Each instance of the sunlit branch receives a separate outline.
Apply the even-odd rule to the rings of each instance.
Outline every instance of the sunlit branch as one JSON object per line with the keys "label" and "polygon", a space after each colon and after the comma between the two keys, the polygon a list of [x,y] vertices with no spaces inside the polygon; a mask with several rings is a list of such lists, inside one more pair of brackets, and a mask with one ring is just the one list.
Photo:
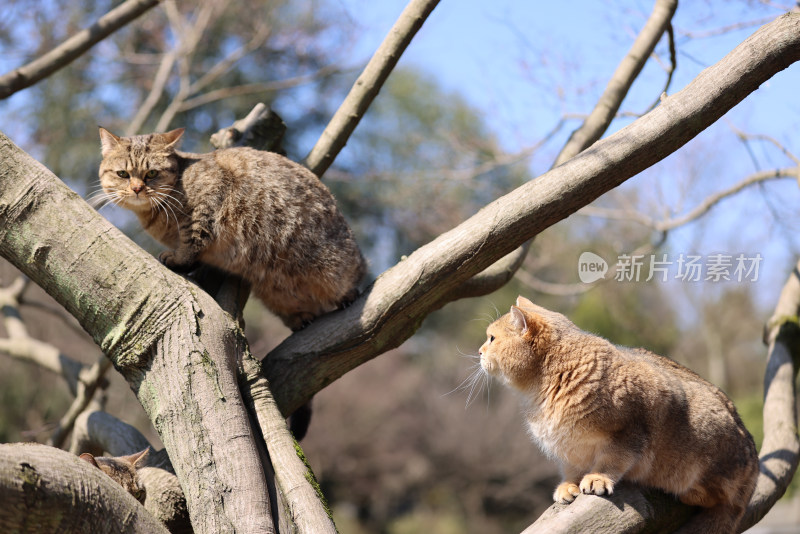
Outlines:
{"label": "sunlit branch", "polygon": [[601,137],[614,117],[622,101],[660,39],[668,27],[677,7],[677,0],[657,0],[651,14],[628,53],[616,70],[594,109],[582,126],[572,134],[569,140],[556,159],[555,167],[584,150]]}
{"label": "sunlit branch", "polygon": [[0,77],[0,99],[6,98],[18,91],[28,87],[66,66],[79,57],[93,46],[117,30],[143,14],[159,3],[159,0],[129,0],[113,9],[88,28],[72,36],[63,43],[46,54],[26,65],[18,68]]}
{"label": "sunlit branch", "polygon": [[306,158],[305,165],[318,176],[322,176],[344,146],[357,125],[378,93],[404,51],[426,19],[436,6],[439,0],[411,0],[398,19],[353,86],[345,99]]}

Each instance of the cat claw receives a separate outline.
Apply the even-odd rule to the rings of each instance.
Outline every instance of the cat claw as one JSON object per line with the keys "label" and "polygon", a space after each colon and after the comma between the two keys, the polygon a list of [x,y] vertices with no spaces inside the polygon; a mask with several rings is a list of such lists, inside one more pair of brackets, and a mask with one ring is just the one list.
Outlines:
{"label": "cat claw", "polygon": [[613,493],[614,482],[609,478],[603,475],[595,474],[590,474],[583,477],[580,484],[580,491],[585,494],[602,495],[609,495]]}
{"label": "cat claw", "polygon": [[176,262],[174,258],[174,251],[164,251],[159,254],[158,259],[160,262],[174,272],[182,274],[189,273],[195,270],[199,266],[198,262],[191,262],[187,264],[181,264]]}
{"label": "cat claw", "polygon": [[581,494],[581,491],[576,484],[569,482],[562,482],[556,489],[553,496],[554,501],[561,504],[570,504],[577,496]]}

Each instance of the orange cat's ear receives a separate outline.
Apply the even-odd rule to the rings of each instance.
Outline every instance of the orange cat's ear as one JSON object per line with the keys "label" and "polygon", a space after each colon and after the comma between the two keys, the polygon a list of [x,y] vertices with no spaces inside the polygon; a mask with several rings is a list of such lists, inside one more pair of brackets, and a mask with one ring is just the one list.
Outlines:
{"label": "orange cat's ear", "polygon": [[513,328],[521,335],[527,333],[529,329],[529,323],[527,315],[522,309],[516,306],[512,306],[510,310],[510,314]]}
{"label": "orange cat's ear", "polygon": [[160,135],[162,139],[168,148],[176,148],[181,138],[185,131],[185,128],[178,128]]}
{"label": "orange cat's ear", "polygon": [[516,306],[523,308],[533,308],[535,305],[528,299],[522,296],[518,296],[516,302]]}
{"label": "orange cat's ear", "polygon": [[120,142],[120,138],[102,127],[99,127],[99,131],[101,142],[101,152],[103,156],[106,156],[110,151],[114,149],[118,146]]}

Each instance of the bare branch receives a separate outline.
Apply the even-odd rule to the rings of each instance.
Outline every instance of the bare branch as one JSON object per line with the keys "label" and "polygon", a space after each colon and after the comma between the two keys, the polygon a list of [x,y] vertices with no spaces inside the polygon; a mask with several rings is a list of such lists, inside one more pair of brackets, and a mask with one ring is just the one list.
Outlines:
{"label": "bare branch", "polygon": [[668,26],[677,7],[677,0],[656,0],[652,13],[626,56],[617,68],[599,101],[588,118],[579,129],[574,132],[556,159],[555,167],[584,150],[601,137],[614,117],[622,101]]}
{"label": "bare branch", "polygon": [[47,444],[56,447],[61,447],[65,441],[66,437],[72,429],[76,419],[80,414],[88,405],[94,396],[95,393],[104,381],[106,372],[111,368],[111,362],[105,355],[101,355],[99,359],[88,369],[82,369],[77,386],[77,390],[73,402],[67,411],[62,417],[52,435],[48,440]]}
{"label": "bare branch", "polygon": [[582,215],[600,217],[611,219],[633,221],[660,232],[665,232],[686,224],[703,216],[721,201],[738,193],[750,186],[772,180],[790,178],[800,180],[800,166],[791,168],[777,169],[755,173],[730,187],[711,195],[692,210],[682,216],[663,220],[658,220],[635,210],[627,210],[590,206],[586,206],[577,212]]}
{"label": "bare branch", "polygon": [[786,491],[797,468],[800,457],[800,441],[798,437],[795,382],[800,364],[800,327],[797,322],[800,311],[800,261],[782,289],[775,311],[765,329],[765,340],[769,346],[769,357],[765,374],[763,424],[765,437],[760,452],[760,471],[756,488],[740,525],[740,531],[757,523]]}
{"label": "bare branch", "polygon": [[113,9],[88,28],[76,34],[54,49],[39,58],[0,77],[0,99],[4,99],[18,91],[32,85],[64,67],[79,57],[93,46],[117,30],[146,12],[159,3],[159,0],[129,0]]}
{"label": "bare branch", "polygon": [[436,6],[439,0],[411,0],[398,19],[353,86],[345,99],[306,158],[305,165],[317,175],[321,177],[345,145],[348,139],[378,93],[402,54],[426,19]]}
{"label": "bare branch", "polygon": [[683,90],[667,98],[653,111],[565,163],[497,200],[454,229],[441,235],[380,276],[361,298],[347,309],[319,318],[307,328],[291,336],[269,354],[265,361],[265,370],[277,402],[283,413],[290,413],[320,389],[351,369],[408,339],[428,313],[444,304],[443,296],[529,239],[677,149],[718,119],[766,80],[800,58],[800,14],[786,14],[759,30],[716,64],[706,69]]}
{"label": "bare branch", "polygon": [[39,444],[1,444],[0,449],[0,501],[4,502],[0,510],[0,523],[6,532],[31,532],[74,534],[89,532],[105,533],[116,532],[167,534],[166,528],[117,483],[98,469],[68,452]]}
{"label": "bare branch", "polygon": [[260,362],[247,353],[242,360],[243,369],[240,378],[246,399],[251,405],[266,443],[274,470],[278,487],[286,500],[292,522],[300,534],[333,534],[337,532],[318,485],[309,465],[305,461],[302,451],[293,438],[282,415],[275,402],[266,379],[262,375]]}

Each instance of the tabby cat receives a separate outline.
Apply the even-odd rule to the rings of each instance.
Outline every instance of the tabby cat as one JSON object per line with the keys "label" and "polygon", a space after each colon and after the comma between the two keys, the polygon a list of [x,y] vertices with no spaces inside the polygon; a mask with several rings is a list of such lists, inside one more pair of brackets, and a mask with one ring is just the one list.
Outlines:
{"label": "tabby cat", "polygon": [[186,273],[202,262],[241,276],[251,283],[254,294],[290,328],[296,331],[315,318],[352,301],[358,294],[358,285],[366,271],[365,262],[349,227],[336,206],[333,196],[314,174],[304,167],[278,154],[246,148],[228,148],[205,154],[184,153],[176,150],[184,128],[160,134],[119,137],[100,127],[103,160],[98,171],[104,193],[99,200],[109,201],[133,211],[147,232],[172,250],[164,251],[159,258],[168,268]]}
{"label": "tabby cat", "polygon": [[580,494],[609,495],[622,478],[676,495],[681,502],[707,509],[693,518],[680,533],[733,533],[753,492],[759,468],[755,445],[731,401],[723,392],[680,364],[644,350],[620,347],[579,329],[563,315],[541,308],[521,296],[514,307],[487,328],[487,340],[479,350],[481,368],[521,393],[526,401],[525,414],[531,435],[546,454],[560,462],[564,481],[555,489],[554,501],[568,504]]}
{"label": "tabby cat", "polygon": [[93,465],[98,468],[111,478],[137,499],[140,503],[144,503],[146,496],[145,486],[141,484],[138,474],[138,469],[145,467],[145,463],[148,455],[149,448],[132,455],[115,457],[96,457],[89,453],[84,453],[80,455],[81,459]]}

